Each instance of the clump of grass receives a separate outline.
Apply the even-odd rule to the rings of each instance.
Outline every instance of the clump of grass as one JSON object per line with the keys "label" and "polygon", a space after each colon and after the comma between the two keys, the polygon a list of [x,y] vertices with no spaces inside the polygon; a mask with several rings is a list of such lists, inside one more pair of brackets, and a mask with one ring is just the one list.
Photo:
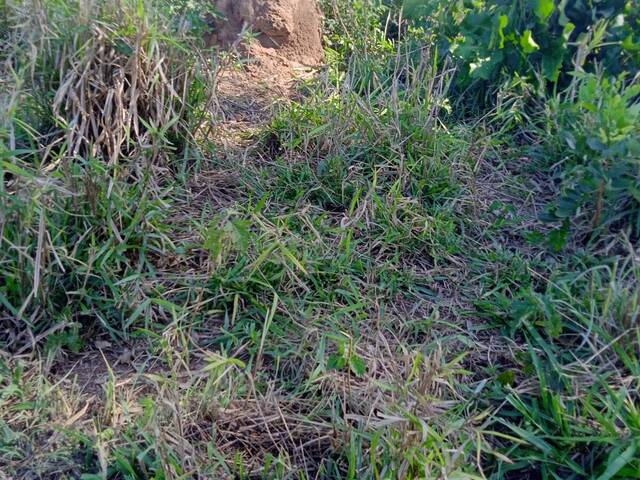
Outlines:
{"label": "clump of grass", "polygon": [[2,81],[9,87],[0,94],[3,107],[0,128],[0,204],[3,208],[0,218],[0,271],[5,280],[0,286],[0,310],[7,334],[2,341],[7,349],[32,345],[49,327],[87,334],[96,325],[114,335],[123,335],[145,311],[150,293],[143,280],[154,272],[153,257],[173,244],[165,234],[171,178],[180,171],[174,159],[199,157],[199,128],[215,119],[216,58],[201,47],[200,32],[187,29],[189,22],[176,21],[162,2],[41,2],[21,1],[3,3],[4,19],[9,25],[2,38]]}
{"label": "clump of grass", "polygon": [[9,4],[7,15],[12,23],[13,57],[10,61],[17,75],[22,78],[23,99],[27,99],[20,121],[40,120],[38,133],[46,137],[34,139],[43,150],[41,162],[56,154],[68,157],[85,156],[99,157],[112,165],[126,158],[146,158],[152,162],[192,143],[204,119],[210,117],[215,79],[210,59],[196,47],[198,40],[187,31],[177,29],[156,4],[143,2],[114,5],[107,2],[80,2],[62,5],[46,2]]}
{"label": "clump of grass", "polygon": [[420,201],[430,194],[434,198],[440,194],[442,201],[455,189],[454,166],[446,162],[440,149],[446,142],[438,137],[447,135],[438,124],[438,116],[448,108],[447,92],[451,71],[437,69],[428,49],[424,48],[416,51],[388,52],[382,57],[395,61],[395,67],[369,91],[361,92],[358,88],[358,62],[349,64],[344,78],[334,84],[327,80],[316,92],[302,103],[287,107],[271,122],[269,143],[278,145],[281,156],[289,163],[300,163],[291,174],[300,182],[306,176],[307,182],[305,198],[314,199],[322,205],[348,206],[361,188],[374,183],[387,189],[397,181],[401,192],[416,196]]}

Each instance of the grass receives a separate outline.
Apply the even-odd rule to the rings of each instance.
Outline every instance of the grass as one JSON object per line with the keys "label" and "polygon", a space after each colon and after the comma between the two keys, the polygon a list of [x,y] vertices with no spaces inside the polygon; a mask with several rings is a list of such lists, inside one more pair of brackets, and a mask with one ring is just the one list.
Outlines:
{"label": "grass", "polygon": [[[450,87],[456,72],[429,49],[425,30],[402,30],[384,6],[367,10],[368,3],[326,2],[328,67],[300,88],[301,96],[262,109],[247,130],[236,131],[220,114],[241,101],[218,88],[232,66],[197,43],[201,18],[157,2],[123,3],[120,11],[105,4],[76,23],[75,12],[88,12],[86,2],[3,3],[2,70],[0,165],[0,478],[167,479],[206,478],[628,479],[640,477],[640,330],[640,265],[632,223],[609,222],[590,228],[598,200],[580,206],[576,215],[551,224],[540,219],[566,191],[562,169],[582,166],[577,150],[554,162],[564,149],[550,116],[517,85],[502,93],[500,106],[478,118],[462,110]],[[242,138],[242,143],[226,149],[218,137]]]}

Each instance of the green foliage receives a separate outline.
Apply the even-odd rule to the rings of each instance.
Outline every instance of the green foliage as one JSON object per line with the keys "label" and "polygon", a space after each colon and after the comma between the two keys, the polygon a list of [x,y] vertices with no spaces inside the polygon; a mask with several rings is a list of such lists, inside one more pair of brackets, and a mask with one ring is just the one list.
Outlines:
{"label": "green foliage", "polygon": [[[497,466],[496,476],[536,471],[543,475],[561,478],[582,478],[586,476],[609,478],[625,478],[640,465],[637,454],[638,416],[633,393],[622,380],[626,372],[633,376],[639,367],[636,355],[630,352],[637,347],[637,339],[622,337],[638,314],[638,299],[633,286],[637,281],[638,269],[629,259],[589,267],[576,259],[570,259],[577,271],[571,271],[570,265],[562,265],[548,275],[548,280],[522,282],[516,264],[504,273],[510,281],[486,284],[491,293],[480,306],[484,314],[503,322],[509,338],[524,336],[529,349],[516,358],[519,373],[506,372],[497,377],[501,387],[495,391],[495,403],[501,403],[507,394],[508,405],[495,420],[524,443],[504,444],[503,452],[511,461]],[[518,386],[527,382],[530,377],[536,380],[535,390],[520,392]],[[599,347],[610,351],[606,361],[593,358]],[[587,376],[591,381],[582,384],[579,379]]]}
{"label": "green foliage", "polygon": [[[14,248],[1,249],[0,260],[4,281],[0,286],[0,301],[7,310],[17,317],[26,316],[34,311],[41,311],[45,318],[28,326],[38,333],[52,324],[80,322],[91,313],[103,319],[103,326],[115,334],[128,330],[129,316],[133,311],[129,305],[137,305],[145,295],[144,290],[136,288],[153,268],[150,263],[151,257],[163,250],[168,241],[163,232],[162,203],[146,194],[148,177],[132,184],[117,182],[108,190],[110,180],[109,169],[97,161],[73,164],[64,179],[71,190],[65,189],[61,174],[51,179],[59,184],[43,188],[37,186],[38,177],[32,174],[27,177],[14,175],[12,182],[14,195],[6,198],[4,245],[25,246],[21,254]],[[25,174],[30,166],[22,163]]]}
{"label": "green foliage", "polygon": [[[444,204],[459,193],[455,180],[457,166],[463,170],[468,159],[459,152],[468,147],[467,139],[438,127],[438,115],[449,110],[447,94],[449,79],[447,72],[438,72],[428,51],[418,58],[411,58],[391,71],[371,72],[375,81],[363,91],[360,60],[355,59],[347,67],[344,84],[327,86],[329,91],[305,99],[303,104],[296,103],[280,112],[272,121],[267,143],[277,145],[276,152],[284,158],[282,169],[283,191],[297,201],[296,192],[324,207],[345,208],[372,186],[383,191],[412,197],[424,204]],[[375,57],[390,65],[398,54],[392,50]],[[449,154],[457,158],[461,165],[453,165],[448,158]],[[300,156],[305,157],[299,162],[293,160]],[[370,87],[374,90],[363,96]]]}
{"label": "green foliage", "polygon": [[388,78],[389,71],[393,69],[394,43],[389,39],[382,25],[385,19],[391,12],[382,2],[367,0],[358,0],[351,2],[334,2],[330,0],[322,0],[326,14],[325,22],[327,31],[325,35],[328,59],[332,80],[336,82],[340,82],[343,71],[343,63],[348,63],[352,73],[350,80],[356,91],[372,91]]}
{"label": "green foliage", "polygon": [[367,366],[364,360],[358,355],[354,344],[353,339],[343,336],[332,336],[332,340],[337,344],[338,352],[332,355],[328,358],[327,365],[327,369],[343,370],[346,366],[355,375],[359,377],[364,376],[367,370]]}
{"label": "green foliage", "polygon": [[435,34],[441,58],[449,56],[454,59],[458,69],[456,80],[457,91],[483,102],[493,103],[493,96],[505,79],[517,74],[534,82],[537,75],[552,84],[567,85],[576,67],[592,70],[597,61],[601,63],[607,72],[614,75],[626,71],[635,71],[640,66],[638,54],[640,47],[638,28],[640,6],[636,0],[601,2],[538,0],[503,1],[499,0],[472,2],[461,1],[411,0],[406,5],[407,14],[413,21]]}
{"label": "green foliage", "polygon": [[[557,125],[558,144],[563,146],[565,153],[562,165],[562,197],[548,209],[545,220],[559,221],[573,217],[578,213],[587,214],[593,229],[605,227],[630,225],[635,236],[640,235],[640,105],[638,98],[640,87],[637,83],[628,85],[624,76],[616,79],[589,74],[578,76],[557,110],[552,110],[553,119],[552,124]],[[572,93],[577,90],[574,101]]]}
{"label": "green foliage", "polygon": [[[0,311],[7,331],[26,329],[37,335],[56,324],[59,331],[49,338],[49,345],[77,348],[79,340],[97,325],[114,336],[124,336],[142,319],[148,328],[151,297],[158,295],[143,285],[155,274],[158,256],[173,246],[166,234],[168,187],[159,185],[154,170],[160,163],[168,167],[178,154],[184,157],[198,153],[194,136],[203,119],[210,116],[211,91],[208,61],[200,50],[194,49],[193,31],[171,24],[164,4],[151,2],[125,2],[116,9],[108,2],[97,2],[89,12],[84,2],[40,2],[20,1],[2,4],[11,27],[2,40],[2,80],[7,87],[0,94],[0,277]],[[174,174],[169,168],[166,180]]]}

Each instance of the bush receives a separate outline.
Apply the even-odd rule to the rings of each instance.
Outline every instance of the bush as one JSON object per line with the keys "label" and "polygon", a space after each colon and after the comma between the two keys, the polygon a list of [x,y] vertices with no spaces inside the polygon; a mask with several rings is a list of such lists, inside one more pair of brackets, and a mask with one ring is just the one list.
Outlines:
{"label": "bush", "polygon": [[543,0],[520,0],[516,2],[500,0],[493,0],[476,2],[431,0],[405,0],[405,9],[408,17],[434,34],[442,57],[452,57],[458,69],[456,84],[458,91],[475,98],[482,103],[493,103],[495,93],[504,80],[517,75],[533,80],[537,77],[555,85],[567,85],[571,80],[571,75],[575,70],[584,68],[592,70],[597,63],[602,64],[606,72],[616,75],[626,71],[636,71],[640,65],[640,38],[638,28],[640,5],[637,0],[598,2]]}
{"label": "bush", "polygon": [[582,74],[577,77],[574,87],[567,92],[557,108],[551,108],[553,130],[549,132],[551,138],[556,137],[564,152],[561,172],[562,186],[561,198],[551,206],[544,218],[553,221],[564,221],[578,214],[589,217],[592,228],[630,225],[635,236],[640,235],[640,102],[638,98],[640,87],[637,83],[629,85],[625,76],[609,78],[594,74]]}

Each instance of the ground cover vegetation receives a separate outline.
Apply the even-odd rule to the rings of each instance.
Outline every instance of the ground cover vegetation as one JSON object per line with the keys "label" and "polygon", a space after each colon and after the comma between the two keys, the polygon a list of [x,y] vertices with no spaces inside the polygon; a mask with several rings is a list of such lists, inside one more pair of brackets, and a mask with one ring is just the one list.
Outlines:
{"label": "ground cover vegetation", "polygon": [[216,13],[208,2],[41,0],[3,0],[0,9],[0,478],[166,479],[211,478],[640,479],[640,74],[640,4],[635,0],[450,0],[324,0],[326,65],[297,85],[293,99],[268,99],[254,128],[240,132],[251,145],[234,155],[220,146],[230,106],[251,98],[266,99],[257,86],[230,100],[217,89],[226,70],[242,71],[245,58],[206,47],[202,41]]}

